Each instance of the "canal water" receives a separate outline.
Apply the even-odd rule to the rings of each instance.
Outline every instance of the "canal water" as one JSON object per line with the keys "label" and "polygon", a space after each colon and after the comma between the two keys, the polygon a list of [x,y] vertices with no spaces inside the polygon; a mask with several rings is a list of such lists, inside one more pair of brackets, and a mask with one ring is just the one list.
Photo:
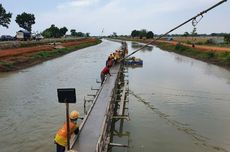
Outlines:
{"label": "canal water", "polygon": [[[158,151],[161,152],[202,152],[206,151],[211,152],[225,152],[230,151],[230,76],[230,72],[222,68],[186,57],[169,52],[163,51],[156,47],[149,47],[143,50],[134,55],[144,60],[144,67],[129,68],[129,87],[130,91],[129,98],[129,109],[130,121],[126,122],[123,129],[130,132],[128,140],[130,149],[118,148],[113,151],[146,152]],[[103,67],[108,54],[121,46],[119,43],[104,40],[101,44],[74,52],[56,59],[45,62],[36,66],[15,72],[0,74],[0,142],[1,152],[32,152],[56,151],[53,142],[53,138],[57,130],[65,122],[65,105],[57,103],[57,88],[63,88],[67,87],[76,88],[77,98],[77,104],[71,104],[70,110],[77,109],[83,115],[83,99],[88,93],[91,94],[90,87],[98,88],[100,86],[96,82]],[[128,42],[129,51],[131,52],[137,48],[140,44]]]}
{"label": "canal water", "polygon": [[[129,107],[130,120],[126,126],[126,131],[130,132],[129,140],[130,148],[128,151],[133,152],[153,152],[151,151],[164,152],[225,152],[230,151],[230,71],[224,69],[220,67],[193,59],[169,52],[163,51],[156,47],[149,47],[134,55],[144,61],[143,67],[129,69],[129,87],[130,91],[129,100],[130,98]],[[129,43],[130,51],[134,51],[137,47],[137,43]]]}

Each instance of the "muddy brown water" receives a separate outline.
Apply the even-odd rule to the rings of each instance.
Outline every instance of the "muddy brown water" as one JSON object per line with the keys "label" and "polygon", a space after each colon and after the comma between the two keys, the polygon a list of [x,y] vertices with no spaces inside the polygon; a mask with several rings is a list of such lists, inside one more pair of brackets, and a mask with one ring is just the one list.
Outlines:
{"label": "muddy brown water", "polygon": [[[134,56],[144,59],[144,66],[141,68],[129,68],[129,85],[130,91],[129,114],[131,120],[125,123],[124,130],[129,131],[130,135],[128,140],[130,147],[129,149],[117,148],[113,151],[148,152],[156,151],[163,152],[201,152],[205,151],[218,152],[225,152],[230,151],[230,72],[222,68],[186,57],[161,50],[155,47],[149,47]],[[55,146],[53,143],[53,138],[57,130],[63,123],[65,119],[65,109],[64,105],[57,102],[56,88],[71,87],[76,88],[77,98],[77,104],[71,104],[71,109],[78,109],[83,115],[83,98],[87,93],[91,93],[91,86],[97,88],[96,79],[99,79],[99,74],[105,63],[107,55],[115,49],[121,46],[119,43],[104,40],[102,44],[80,50],[53,60],[48,61],[33,67],[15,72],[0,74],[0,142],[1,152],[22,152],[33,152],[55,151]],[[136,49],[137,45],[128,42],[129,51]],[[116,142],[122,142],[123,140],[119,138]]]}

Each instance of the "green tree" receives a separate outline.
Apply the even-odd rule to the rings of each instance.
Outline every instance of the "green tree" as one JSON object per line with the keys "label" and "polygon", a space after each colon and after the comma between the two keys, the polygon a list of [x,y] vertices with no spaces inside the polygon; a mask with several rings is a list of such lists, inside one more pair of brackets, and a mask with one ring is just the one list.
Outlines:
{"label": "green tree", "polygon": [[51,38],[52,37],[52,33],[47,29],[42,32],[42,36],[46,38]]}
{"label": "green tree", "polygon": [[230,44],[230,34],[228,34],[224,36],[224,39],[225,43]]}
{"label": "green tree", "polygon": [[77,32],[76,35],[76,36],[80,37],[84,37],[85,35],[85,34],[81,32]]}
{"label": "green tree", "polygon": [[146,29],[142,29],[140,32],[140,35],[139,36],[141,40],[144,36],[145,38],[147,34],[147,30]]}
{"label": "green tree", "polygon": [[71,36],[82,37],[89,37],[89,35],[90,33],[76,32],[76,30],[74,29],[72,29],[70,30]]}
{"label": "green tree", "polygon": [[32,31],[32,25],[35,24],[35,19],[34,14],[31,14],[23,12],[23,13],[16,16],[16,20],[15,20],[16,22],[19,26],[20,27],[30,32]]}
{"label": "green tree", "polygon": [[147,32],[146,37],[148,39],[153,38],[154,35],[152,31],[148,31],[150,32]]}
{"label": "green tree", "polygon": [[139,36],[138,34],[139,34],[137,30],[133,30],[131,33],[131,35],[133,38]]}
{"label": "green tree", "polygon": [[86,37],[90,37],[90,33],[86,33]]}
{"label": "green tree", "polygon": [[71,29],[70,32],[71,32],[71,36],[76,36],[77,34],[75,29]]}
{"label": "green tree", "polygon": [[8,12],[7,14],[6,11],[3,7],[1,3],[0,5],[0,25],[4,27],[8,28],[8,26],[11,20],[12,14],[13,13]]}
{"label": "green tree", "polygon": [[115,32],[113,32],[112,36],[115,37],[117,37],[117,33]]}
{"label": "green tree", "polygon": [[68,30],[66,27],[63,27],[59,29],[60,35],[60,36],[64,36]]}
{"label": "green tree", "polygon": [[60,35],[60,31],[59,28],[54,25],[51,25],[51,29],[50,29],[54,38],[58,38],[62,35]]}
{"label": "green tree", "polygon": [[197,36],[197,32],[195,31],[198,30],[194,27],[192,32],[191,33],[192,36]]}
{"label": "green tree", "polygon": [[188,31],[187,33],[186,31],[183,35],[183,36],[188,37],[189,35]]}
{"label": "green tree", "polygon": [[42,32],[42,35],[47,38],[59,38],[65,35],[68,30],[66,27],[60,28],[60,29],[53,24],[51,26]]}

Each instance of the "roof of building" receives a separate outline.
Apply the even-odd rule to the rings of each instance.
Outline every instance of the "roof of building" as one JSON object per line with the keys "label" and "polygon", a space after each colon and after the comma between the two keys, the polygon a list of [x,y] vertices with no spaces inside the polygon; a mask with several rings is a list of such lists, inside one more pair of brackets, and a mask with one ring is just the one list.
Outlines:
{"label": "roof of building", "polygon": [[22,32],[28,34],[30,34],[30,32],[26,30],[20,30],[17,32]]}

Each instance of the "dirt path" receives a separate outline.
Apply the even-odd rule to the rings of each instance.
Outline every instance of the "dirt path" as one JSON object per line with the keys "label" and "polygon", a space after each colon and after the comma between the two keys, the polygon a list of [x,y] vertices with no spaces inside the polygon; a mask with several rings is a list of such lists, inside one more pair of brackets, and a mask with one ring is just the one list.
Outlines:
{"label": "dirt path", "polygon": [[[39,52],[50,52],[52,53],[58,50],[55,49],[59,48],[61,49],[67,47],[71,50],[69,52],[76,50],[74,48],[80,45],[79,49],[82,48],[98,43],[97,39],[89,38],[86,39],[82,39],[75,41],[52,44],[41,45],[37,46],[21,48],[10,49],[0,50],[0,72],[12,71],[25,68],[42,62],[56,57],[61,55],[66,54],[64,50],[63,53],[58,53],[52,56],[34,58],[33,56]],[[74,47],[72,50],[68,47]],[[80,47],[81,44],[85,44],[81,46]]]}
{"label": "dirt path", "polygon": [[[34,53],[44,51],[50,51],[54,49],[56,47],[53,45],[41,45],[32,47],[19,48],[11,49],[1,50],[0,53],[0,61],[2,57],[3,58],[15,56],[19,56],[30,53]],[[70,42],[61,43],[60,45],[65,47],[74,46],[84,43],[96,41],[93,39],[84,39],[82,40],[81,40]]]}
{"label": "dirt path", "polygon": [[52,50],[53,48],[53,46],[49,45],[44,45],[40,46],[31,47],[21,48],[13,49],[1,50],[0,53],[0,59],[4,57],[4,58],[6,57],[17,56],[22,55],[26,53],[31,53],[35,52],[34,53],[36,52],[48,50]]}
{"label": "dirt path", "polygon": [[[213,46],[201,45],[195,45],[195,46],[194,48],[201,51],[207,51],[222,52],[230,52],[230,48],[220,47]],[[161,40],[156,41],[159,42],[168,43],[173,45],[177,45],[179,42],[175,41],[169,41]],[[184,43],[179,43],[185,46],[192,47],[192,45]]]}

